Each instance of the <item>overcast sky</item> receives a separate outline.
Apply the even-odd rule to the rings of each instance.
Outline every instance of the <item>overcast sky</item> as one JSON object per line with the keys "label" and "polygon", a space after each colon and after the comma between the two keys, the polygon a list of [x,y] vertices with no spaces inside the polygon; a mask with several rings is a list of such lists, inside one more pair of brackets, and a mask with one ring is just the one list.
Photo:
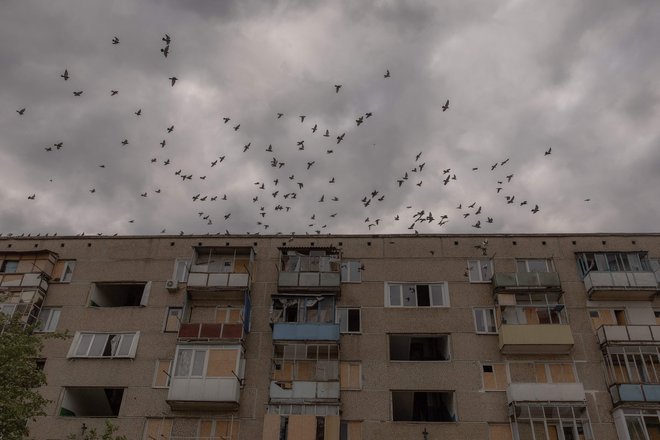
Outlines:
{"label": "overcast sky", "polygon": [[[243,233],[360,233],[657,232],[660,215],[660,4],[657,0],[457,1],[323,1],[3,0],[0,8],[0,233],[114,234]],[[163,54],[166,33],[170,38],[168,57]]]}

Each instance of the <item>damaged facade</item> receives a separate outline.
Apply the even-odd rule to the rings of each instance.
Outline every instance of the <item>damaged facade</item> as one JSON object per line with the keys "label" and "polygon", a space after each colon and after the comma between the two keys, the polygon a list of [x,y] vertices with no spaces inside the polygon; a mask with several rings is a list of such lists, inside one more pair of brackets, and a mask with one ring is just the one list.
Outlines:
{"label": "damaged facade", "polygon": [[85,427],[101,427],[108,418],[130,439],[337,440],[424,438],[432,439],[551,440],[649,440],[660,438],[660,303],[657,298],[660,275],[660,234],[531,234],[527,235],[329,236],[283,238],[279,236],[74,237],[0,238],[0,312],[39,325],[40,332],[69,331],[70,339],[47,340],[41,361],[49,383],[40,391],[51,401],[44,416],[29,424],[33,438],[61,440]]}

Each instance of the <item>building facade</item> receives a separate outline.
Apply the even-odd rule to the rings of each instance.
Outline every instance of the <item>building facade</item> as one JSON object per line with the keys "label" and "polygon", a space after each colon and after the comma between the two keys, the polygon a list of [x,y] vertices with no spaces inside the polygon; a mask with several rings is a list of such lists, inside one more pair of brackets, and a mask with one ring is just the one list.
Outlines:
{"label": "building facade", "polygon": [[69,339],[48,339],[39,362],[49,379],[41,393],[51,401],[44,416],[29,424],[32,437],[57,440],[102,425],[109,418],[130,439],[325,440],[393,439],[647,440],[660,439],[660,302],[656,301],[660,277],[660,234],[504,234],[496,235],[194,236],[77,237],[0,238],[0,312],[39,324],[41,332],[68,331]]}

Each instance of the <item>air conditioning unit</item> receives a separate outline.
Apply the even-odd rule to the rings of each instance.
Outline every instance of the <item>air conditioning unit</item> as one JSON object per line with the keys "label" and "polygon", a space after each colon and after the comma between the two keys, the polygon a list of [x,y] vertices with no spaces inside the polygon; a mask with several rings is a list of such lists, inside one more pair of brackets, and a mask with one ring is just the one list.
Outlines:
{"label": "air conditioning unit", "polygon": [[176,292],[178,288],[178,281],[176,280],[170,279],[172,280],[167,280],[165,284],[166,289],[170,292]]}

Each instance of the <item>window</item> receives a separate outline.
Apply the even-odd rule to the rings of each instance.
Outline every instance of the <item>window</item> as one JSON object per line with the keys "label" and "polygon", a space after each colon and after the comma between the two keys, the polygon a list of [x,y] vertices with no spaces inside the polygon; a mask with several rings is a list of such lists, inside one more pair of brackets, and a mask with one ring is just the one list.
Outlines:
{"label": "window", "polygon": [[91,388],[83,387],[73,387],[69,388],[65,388],[62,402],[59,413],[60,416],[71,417],[117,417],[119,414],[123,396],[124,388],[109,388],[95,387]]}
{"label": "window", "polygon": [[589,315],[593,329],[596,330],[603,325],[626,325],[627,321],[625,311],[625,309],[589,309]]}
{"label": "window", "polygon": [[339,440],[362,440],[362,423],[359,421],[340,421],[340,435]]}
{"label": "window", "polygon": [[240,426],[239,420],[229,419],[203,419],[199,421],[198,432],[198,439],[238,440],[239,436]]}
{"label": "window", "polygon": [[498,334],[495,318],[495,310],[492,308],[475,308],[473,310],[475,323],[476,333],[481,334]]}
{"label": "window", "polygon": [[67,356],[69,358],[134,358],[139,337],[139,332],[123,333],[94,333],[76,332],[72,345]]}
{"label": "window", "polygon": [[4,260],[0,266],[0,272],[5,273],[16,273],[17,271],[19,261],[17,260]]}
{"label": "window", "polygon": [[535,363],[536,375],[536,383],[572,383],[577,382],[573,363]]}
{"label": "window", "polygon": [[[631,409],[625,408],[614,412],[620,414],[622,411],[629,438],[632,440],[652,440],[657,439],[660,435],[660,414],[654,409]],[[620,418],[615,416],[615,419]]]}
{"label": "window", "polygon": [[162,360],[158,359],[160,360],[156,360],[156,366],[152,388],[168,388],[170,384],[171,372],[172,360]]}
{"label": "window", "polygon": [[528,272],[554,272],[554,268],[552,260],[548,259],[517,259],[516,264],[517,272],[521,273]]}
{"label": "window", "polygon": [[341,278],[341,282],[350,283],[357,283],[361,282],[361,274],[362,266],[360,261],[343,261],[340,266]]}
{"label": "window", "polygon": [[489,435],[488,440],[513,440],[511,428],[508,424],[489,424]]}
{"label": "window", "polygon": [[452,422],[457,420],[454,407],[454,393],[450,391],[433,391],[429,392],[415,391],[392,391],[392,399],[393,421],[417,421],[440,422]]}
{"label": "window", "polygon": [[340,364],[340,390],[358,390],[362,388],[361,373],[361,362],[355,362],[341,361]]}
{"label": "window", "polygon": [[386,307],[448,307],[449,303],[447,283],[442,281],[441,283],[425,284],[403,283],[386,283],[385,302]]}
{"label": "window", "polygon": [[608,380],[608,384],[617,383],[651,383],[656,384],[660,383],[660,354],[657,346],[608,346],[604,355]]}
{"label": "window", "polygon": [[186,282],[188,278],[188,275],[191,263],[191,259],[176,259],[175,262],[173,274],[173,279],[179,282]]}
{"label": "window", "polygon": [[361,333],[361,312],[359,308],[338,308],[336,314],[336,321],[340,326],[340,333]]}
{"label": "window", "polygon": [[570,440],[594,440],[586,407],[582,405],[570,405],[534,403],[518,403],[510,411],[514,438],[542,440],[555,440],[559,439]]}
{"label": "window", "polygon": [[178,347],[173,378],[229,377],[242,376],[239,363],[240,359],[240,349],[236,347],[219,347],[215,348],[191,346],[191,347]]}
{"label": "window", "polygon": [[151,288],[151,282],[141,283],[94,283],[92,286],[90,302],[90,306],[97,307],[112,307],[135,306],[146,306]]}
{"label": "window", "polygon": [[228,306],[229,307],[216,307],[216,323],[230,323],[234,324],[243,322],[242,309],[240,308]]}
{"label": "window", "polygon": [[39,317],[39,332],[55,332],[58,322],[61,310],[52,308],[42,308]]}
{"label": "window", "polygon": [[446,361],[450,360],[449,344],[449,335],[437,335],[431,336],[399,334],[391,334],[389,337],[390,361]]}
{"label": "window", "polygon": [[275,323],[279,322],[300,323],[332,323],[334,318],[334,298],[330,296],[302,297],[288,296],[290,297],[279,297],[273,298],[273,303],[271,311],[271,322]]}
{"label": "window", "polygon": [[502,323],[507,324],[522,325],[529,324],[533,325],[538,324],[568,324],[567,316],[564,304],[557,303],[556,295],[540,293],[530,293],[528,294],[515,294],[516,305],[504,305],[500,306]]}
{"label": "window", "polygon": [[312,382],[331,381],[338,381],[339,375],[338,346],[329,344],[277,344],[274,348],[274,352],[272,360],[272,378],[280,387],[287,388],[294,381],[308,381]]}
{"label": "window", "polygon": [[634,272],[645,271],[651,271],[651,266],[646,252],[616,252],[600,253],[586,252],[577,255],[578,267],[581,275],[584,276],[592,271],[605,272],[625,272],[630,271]]}
{"label": "window", "polygon": [[493,271],[492,262],[490,259],[477,259],[473,260],[468,260],[468,265],[469,281],[473,283],[488,282],[491,280]]}
{"label": "window", "polygon": [[53,274],[53,281],[58,281],[63,283],[67,283],[71,282],[73,271],[75,267],[76,261],[74,260],[58,260],[55,265],[52,272]]}
{"label": "window", "polygon": [[482,375],[484,390],[487,391],[501,391],[506,390],[507,384],[507,377],[506,364],[501,363],[499,364],[482,364]]}
{"label": "window", "polygon": [[143,440],[170,440],[171,433],[172,429],[173,419],[147,418],[145,426],[145,431],[144,435]]}
{"label": "window", "polygon": [[168,307],[165,321],[164,332],[178,332],[181,323],[183,311],[183,308],[179,307]]}
{"label": "window", "polygon": [[660,325],[660,310],[654,310],[655,322],[656,325]]}

